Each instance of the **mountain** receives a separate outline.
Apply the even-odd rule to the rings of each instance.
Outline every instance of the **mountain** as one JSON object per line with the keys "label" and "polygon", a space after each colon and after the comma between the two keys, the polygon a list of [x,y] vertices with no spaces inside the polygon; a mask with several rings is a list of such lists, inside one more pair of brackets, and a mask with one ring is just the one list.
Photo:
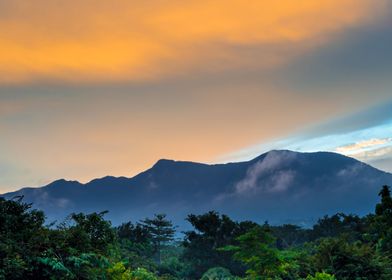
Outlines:
{"label": "mountain", "polygon": [[39,188],[24,188],[18,191],[1,195],[8,199],[22,194],[25,201],[33,203],[34,207],[45,211],[48,217],[48,221],[61,220],[71,212],[88,212],[109,210],[107,217],[115,224],[130,220],[134,221],[158,213],[166,213],[178,225],[183,228],[186,224],[183,219],[190,213],[201,213],[211,210],[216,210],[239,220],[250,219],[260,222],[267,220],[271,223],[294,223],[308,225],[324,215],[338,212],[353,213],[361,215],[372,212],[378,200],[377,194],[383,184],[392,184],[392,174],[386,173],[354,159],[339,154],[327,152],[301,153],[284,150],[273,150],[252,160],[244,162],[211,165],[162,159],[149,169],[131,178],[110,176],[93,180],[85,184],[74,181],[59,180]]}

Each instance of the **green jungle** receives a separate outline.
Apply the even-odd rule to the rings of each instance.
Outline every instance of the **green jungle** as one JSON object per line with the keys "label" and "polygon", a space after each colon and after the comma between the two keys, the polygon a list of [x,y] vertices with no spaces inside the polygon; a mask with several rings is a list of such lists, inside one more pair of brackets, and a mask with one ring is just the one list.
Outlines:
{"label": "green jungle", "polygon": [[74,213],[60,224],[46,224],[43,211],[34,210],[34,206],[23,201],[23,197],[17,197],[11,200],[0,199],[0,279],[102,279],[125,280],[158,280],[193,279],[211,280],[226,279],[261,279],[352,280],[388,280],[392,279],[392,201],[389,186],[383,186],[379,192],[380,200],[373,213],[363,217],[341,213],[320,218],[312,228],[302,228],[296,225],[287,224],[275,226],[247,221],[236,222],[227,216],[213,211],[200,215],[189,214],[186,219],[192,227],[191,231],[179,232],[166,215],[161,214],[139,221],[128,221],[114,228],[105,217],[105,212],[88,214]]}

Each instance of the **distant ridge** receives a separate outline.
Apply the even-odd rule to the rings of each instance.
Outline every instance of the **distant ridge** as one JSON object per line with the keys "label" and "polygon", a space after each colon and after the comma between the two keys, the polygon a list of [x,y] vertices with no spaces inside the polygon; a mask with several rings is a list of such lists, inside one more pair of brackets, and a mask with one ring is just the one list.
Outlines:
{"label": "distant ridge", "polygon": [[27,202],[32,202],[35,208],[44,210],[48,217],[48,221],[61,220],[72,212],[87,212],[109,210],[108,217],[115,224],[128,220],[137,220],[156,213],[166,213],[176,224],[183,226],[186,215],[190,213],[200,213],[213,210],[228,214],[239,220],[250,219],[257,221],[263,221],[267,219],[272,223],[282,223],[293,222],[299,224],[308,225],[324,214],[339,212],[366,214],[372,211],[377,199],[377,192],[383,184],[392,184],[392,174],[379,170],[352,158],[329,152],[302,153],[285,150],[273,150],[248,161],[242,162],[210,165],[201,163],[163,159],[159,160],[149,169],[131,178],[107,176],[84,184],[78,182],[61,179],[39,188],[26,188],[2,195],[8,199],[21,194]]}

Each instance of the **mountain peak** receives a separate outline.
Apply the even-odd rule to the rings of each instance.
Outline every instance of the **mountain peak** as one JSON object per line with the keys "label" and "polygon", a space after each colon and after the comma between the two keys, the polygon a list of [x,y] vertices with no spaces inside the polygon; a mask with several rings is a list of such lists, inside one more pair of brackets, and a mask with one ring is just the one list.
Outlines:
{"label": "mountain peak", "polygon": [[165,166],[170,165],[176,162],[175,160],[167,159],[160,159],[152,166],[154,167],[161,166]]}
{"label": "mountain peak", "polygon": [[66,184],[79,184],[81,183],[75,180],[68,180],[61,178],[63,179],[58,179],[52,182],[48,185],[46,186],[54,186]]}

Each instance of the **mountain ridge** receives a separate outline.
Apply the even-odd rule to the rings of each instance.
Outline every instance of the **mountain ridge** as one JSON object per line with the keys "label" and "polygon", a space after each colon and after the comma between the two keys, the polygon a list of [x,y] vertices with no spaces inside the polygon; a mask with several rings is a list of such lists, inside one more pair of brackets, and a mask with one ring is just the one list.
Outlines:
{"label": "mountain ridge", "polygon": [[326,214],[343,211],[364,214],[370,211],[377,198],[378,189],[384,184],[391,184],[392,174],[377,169],[355,159],[331,152],[302,153],[285,150],[272,150],[248,161],[208,164],[189,161],[177,161],[170,159],[160,159],[150,168],[132,177],[123,177],[105,176],[85,183],[60,179],[38,188],[25,188],[1,195],[9,199],[17,195],[23,195],[25,200],[34,204],[34,206],[45,211],[50,220],[60,220],[72,212],[88,212],[109,210],[108,218],[116,224],[122,221],[139,219],[157,213],[165,212],[181,225],[186,215],[190,213],[198,213],[214,210],[229,214],[238,219],[263,219],[269,217],[273,223],[282,223],[288,219],[301,221],[308,220]]}
{"label": "mountain ridge", "polygon": [[54,180],[46,185],[42,186],[30,186],[22,187],[17,190],[5,193],[0,194],[0,196],[5,195],[11,193],[17,192],[23,189],[30,189],[47,187],[53,184],[56,184],[60,182],[73,183],[77,183],[81,185],[87,185],[94,182],[102,180],[111,179],[132,179],[137,176],[146,172],[155,167],[160,165],[160,163],[180,163],[201,165],[210,166],[225,165],[236,164],[247,163],[258,160],[269,153],[274,152],[290,152],[304,154],[321,154],[319,153],[327,154],[331,154],[344,157],[349,158],[378,170],[379,171],[388,174],[392,174],[392,173],[386,171],[375,167],[371,165],[351,157],[342,155],[338,153],[325,151],[311,152],[297,152],[289,150],[282,150],[279,149],[275,150],[271,150],[256,157],[247,161],[233,161],[222,163],[211,163],[213,164],[184,160],[177,160],[165,158],[158,159],[151,167],[134,175],[130,177],[124,176],[117,176],[107,175],[98,178],[94,178],[87,182],[83,183],[77,180],[70,180],[63,178],[59,178]]}

